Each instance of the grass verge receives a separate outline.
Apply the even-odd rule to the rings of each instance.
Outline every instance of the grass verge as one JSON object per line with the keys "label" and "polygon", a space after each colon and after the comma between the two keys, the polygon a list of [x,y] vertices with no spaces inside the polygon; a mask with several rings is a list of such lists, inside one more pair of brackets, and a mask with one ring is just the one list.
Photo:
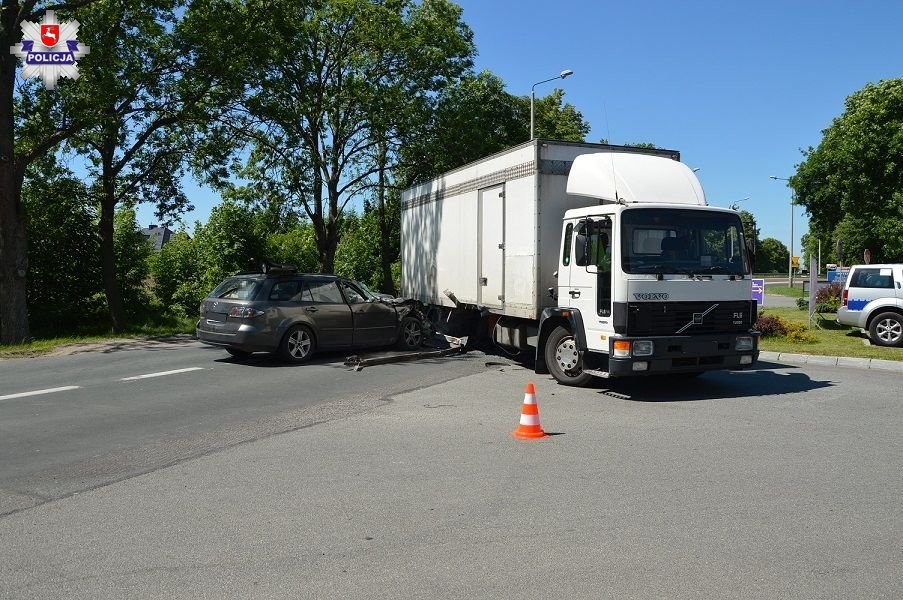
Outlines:
{"label": "grass verge", "polygon": [[[858,329],[837,325],[834,314],[825,314],[820,321],[817,315],[813,318],[813,326],[809,331],[815,338],[814,342],[809,343],[792,340],[782,337],[763,337],[760,341],[760,349],[765,351],[833,356],[840,356],[903,361],[903,348],[890,348],[870,345],[866,334]],[[764,308],[763,313],[778,316],[787,321],[808,324],[808,312],[792,308]]]}
{"label": "grass verge", "polygon": [[0,358],[35,356],[46,354],[64,346],[92,343],[96,343],[120,339],[140,339],[170,336],[195,332],[196,319],[181,319],[171,318],[162,322],[141,324],[130,327],[125,333],[118,334],[89,331],[71,335],[55,336],[51,334],[38,332],[31,343],[8,345],[0,345]]}

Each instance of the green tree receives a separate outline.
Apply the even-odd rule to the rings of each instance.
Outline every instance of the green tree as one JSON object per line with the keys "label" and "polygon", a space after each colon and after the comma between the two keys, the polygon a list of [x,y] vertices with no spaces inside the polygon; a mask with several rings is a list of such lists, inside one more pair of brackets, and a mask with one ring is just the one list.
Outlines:
{"label": "green tree", "polygon": [[[29,250],[28,303],[31,315],[30,325],[36,330],[56,331],[72,327],[75,321],[90,321],[96,311],[96,296],[101,292],[99,254],[99,239],[96,232],[96,212],[83,181],[68,170],[58,165],[52,157],[46,157],[31,164],[21,192],[27,216]],[[78,307],[78,314],[73,316],[73,307]]]}
{"label": "green tree", "polygon": [[[47,108],[55,105],[55,99],[41,90],[41,84],[33,80],[17,86],[16,77],[19,58],[4,50],[0,72],[0,343],[14,343],[31,339],[28,314],[27,277],[29,267],[26,213],[21,193],[26,172],[30,164],[44,156],[82,126],[80,120],[66,117],[60,111]],[[79,0],[52,2],[42,2],[34,0],[3,0],[0,15],[0,48],[7,49],[23,40],[21,26],[24,21],[39,22],[48,8],[64,14],[76,7],[88,5],[93,0]],[[72,82],[64,80],[58,85],[63,88]]]}
{"label": "green tree", "polygon": [[122,331],[127,323],[122,291],[124,280],[117,271],[114,236],[116,208],[121,204],[152,203],[159,218],[166,221],[191,207],[181,185],[187,159],[196,149],[196,142],[207,123],[221,112],[239,86],[235,61],[223,60],[220,55],[233,15],[210,12],[232,4],[215,0],[196,1],[186,10],[179,0],[100,0],[79,13],[86,43],[105,52],[95,52],[83,58],[83,77],[61,92],[71,111],[88,122],[88,126],[69,138],[69,146],[86,157],[100,211],[99,225],[104,290],[114,331]]}
{"label": "green tree", "polygon": [[146,291],[146,283],[150,273],[148,260],[154,250],[150,242],[142,233],[133,208],[125,208],[117,211],[114,218],[114,236],[113,243],[114,259],[117,266],[117,274],[124,304],[130,317],[147,314],[148,298]]}
{"label": "green tree", "polygon": [[[575,108],[572,104],[563,102],[564,90],[556,88],[550,94],[535,101],[534,114],[535,121],[534,132],[536,137],[557,140],[579,142],[583,142],[590,129],[590,125],[583,117],[582,113]],[[522,101],[525,105],[527,120],[527,127],[529,127],[529,97],[523,97]]]}
{"label": "green tree", "polygon": [[893,262],[903,260],[903,163],[898,158],[903,155],[903,79],[891,79],[868,85],[846,98],[844,112],[824,131],[820,144],[803,152],[805,158],[790,181],[799,201],[810,215],[810,232],[815,245],[819,239],[828,244],[828,256],[835,258],[833,251],[837,238],[843,242],[845,257],[860,257],[865,248],[871,249],[873,262]]}
{"label": "green tree", "polygon": [[762,240],[758,247],[756,259],[756,271],[764,273],[781,273],[787,270],[789,263],[789,252],[786,246],[775,238],[767,238]]}
{"label": "green tree", "polygon": [[[416,106],[469,66],[473,48],[470,31],[460,19],[461,8],[446,0],[322,0],[300,3],[290,0],[278,0],[263,14],[257,16],[270,37],[258,64],[259,77],[251,81],[244,107],[254,126],[244,118],[238,123],[253,146],[242,176],[258,185],[266,181],[274,188],[270,195],[287,197],[302,208],[315,230],[321,271],[333,272],[342,214],[351,199],[362,197],[381,168],[379,147],[398,137],[399,127],[410,119],[400,100],[408,99],[404,106]],[[374,120],[375,112],[399,118]]]}

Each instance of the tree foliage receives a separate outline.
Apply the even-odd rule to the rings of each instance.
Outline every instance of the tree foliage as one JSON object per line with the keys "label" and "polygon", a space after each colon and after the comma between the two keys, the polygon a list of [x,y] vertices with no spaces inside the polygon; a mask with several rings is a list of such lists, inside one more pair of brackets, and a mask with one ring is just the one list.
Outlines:
{"label": "tree foliage", "polygon": [[763,273],[781,273],[787,271],[789,264],[789,252],[786,246],[781,242],[774,238],[765,238],[758,246],[756,256],[756,266],[755,271]]}
{"label": "tree foliage", "polygon": [[819,239],[827,246],[826,260],[837,260],[834,251],[836,239],[843,242],[845,256],[860,257],[866,247],[872,251],[873,262],[893,262],[903,260],[903,163],[900,159],[903,154],[903,79],[893,79],[867,85],[847,98],[844,111],[824,132],[819,147],[804,150],[805,160],[799,165],[791,183],[797,194],[798,202],[805,207],[810,216],[809,253],[816,252]]}

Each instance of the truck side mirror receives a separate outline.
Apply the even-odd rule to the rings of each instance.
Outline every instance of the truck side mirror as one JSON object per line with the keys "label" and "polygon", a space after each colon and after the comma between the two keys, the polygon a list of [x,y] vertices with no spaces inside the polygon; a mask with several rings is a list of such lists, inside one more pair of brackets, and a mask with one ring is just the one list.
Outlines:
{"label": "truck side mirror", "polygon": [[751,276],[754,272],[756,259],[756,254],[751,244],[748,240],[746,243],[746,251],[748,271]]}

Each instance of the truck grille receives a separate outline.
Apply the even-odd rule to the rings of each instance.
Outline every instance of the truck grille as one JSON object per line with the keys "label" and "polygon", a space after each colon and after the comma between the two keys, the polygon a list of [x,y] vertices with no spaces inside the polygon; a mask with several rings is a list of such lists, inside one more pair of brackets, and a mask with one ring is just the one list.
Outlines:
{"label": "truck grille", "polygon": [[632,336],[659,335],[691,335],[740,332],[750,330],[752,316],[751,303],[747,301],[731,301],[727,302],[709,301],[700,302],[659,302],[627,303],[627,334]]}

